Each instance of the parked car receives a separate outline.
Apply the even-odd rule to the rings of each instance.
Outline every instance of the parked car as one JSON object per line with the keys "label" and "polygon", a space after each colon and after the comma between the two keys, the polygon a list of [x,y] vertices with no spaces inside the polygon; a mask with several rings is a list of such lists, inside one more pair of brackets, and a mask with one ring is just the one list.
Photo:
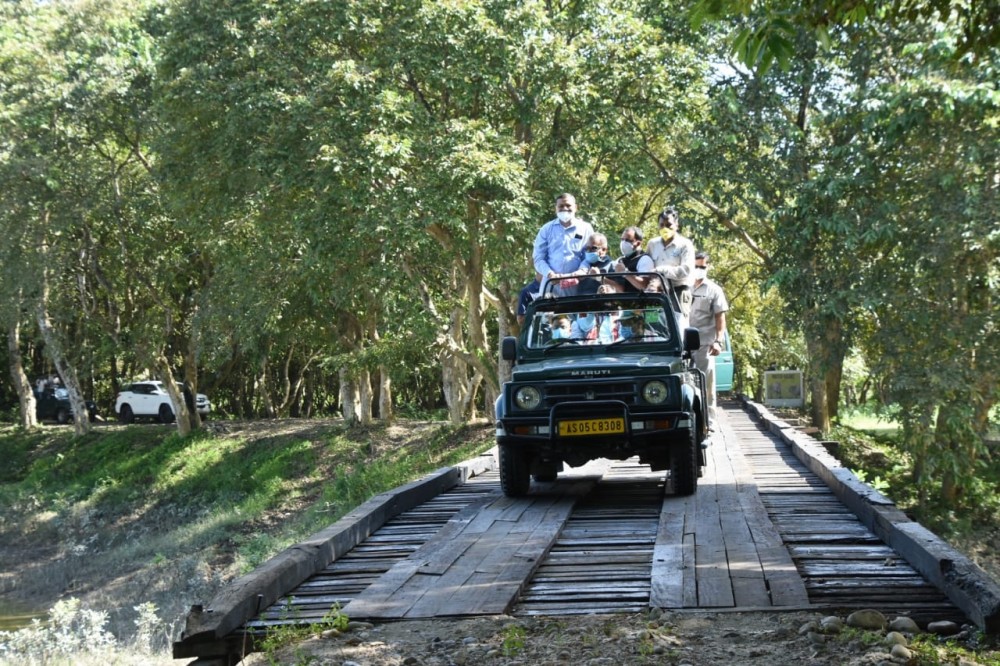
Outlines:
{"label": "parked car", "polygon": [[[124,423],[132,423],[137,418],[154,418],[163,423],[169,423],[175,420],[174,408],[168,393],[161,381],[150,380],[135,382],[122,390],[117,396],[115,406],[115,411],[120,421]],[[206,395],[199,393],[195,398],[195,406],[199,414],[204,418],[211,412],[212,406]]]}
{"label": "parked car", "polygon": [[679,329],[677,316],[679,305],[658,274],[647,274],[659,290],[555,297],[546,289],[528,308],[520,337],[505,337],[501,343],[501,359],[513,362],[511,381],[505,382],[495,407],[501,486],[507,496],[522,496],[529,492],[532,476],[536,482],[554,482],[565,464],[576,467],[596,458],[625,459],[636,456],[653,470],[669,469],[675,494],[688,495],[695,493],[708,439],[704,376],[693,367],[692,352],[700,346],[700,335],[696,328]]}
{"label": "parked car", "polygon": [[[47,386],[41,390],[34,389],[36,404],[36,417],[39,421],[46,420],[54,420],[60,424],[65,424],[73,420],[73,415],[68,390],[61,387]],[[85,402],[88,413],[88,419],[92,422],[98,418],[98,410],[95,402],[88,400]]]}
{"label": "parked car", "polygon": [[728,392],[733,389],[734,373],[734,362],[730,336],[727,330],[724,337],[724,343],[722,352],[716,358],[716,369],[715,376],[717,393]]}

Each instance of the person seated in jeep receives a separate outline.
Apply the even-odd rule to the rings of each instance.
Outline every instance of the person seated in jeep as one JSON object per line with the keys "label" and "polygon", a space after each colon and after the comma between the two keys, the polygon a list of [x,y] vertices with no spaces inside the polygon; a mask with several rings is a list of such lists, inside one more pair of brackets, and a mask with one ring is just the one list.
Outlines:
{"label": "person seated in jeep", "polygon": [[573,338],[571,326],[573,325],[568,314],[557,314],[550,317],[550,339],[554,342],[560,340]]}
{"label": "person seated in jeep", "polygon": [[647,321],[643,312],[625,311],[619,318],[619,338],[623,340],[629,340],[634,342],[653,341],[661,341],[665,339],[661,332],[658,332],[654,326],[647,325]]}

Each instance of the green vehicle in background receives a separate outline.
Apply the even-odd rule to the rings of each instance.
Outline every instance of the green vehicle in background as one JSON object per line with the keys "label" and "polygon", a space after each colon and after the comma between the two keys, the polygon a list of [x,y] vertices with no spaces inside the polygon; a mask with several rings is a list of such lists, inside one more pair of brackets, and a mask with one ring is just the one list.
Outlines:
{"label": "green vehicle in background", "polygon": [[717,393],[729,392],[733,389],[734,371],[734,363],[730,337],[728,331],[725,332],[723,350],[716,359],[716,371],[715,376]]}

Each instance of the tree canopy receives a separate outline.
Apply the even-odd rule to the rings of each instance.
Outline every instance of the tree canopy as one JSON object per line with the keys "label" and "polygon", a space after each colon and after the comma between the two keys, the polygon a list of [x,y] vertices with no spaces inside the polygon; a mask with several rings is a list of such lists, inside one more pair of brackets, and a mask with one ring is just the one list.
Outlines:
{"label": "tree canopy", "polygon": [[[245,416],[339,414],[359,421],[443,409],[454,422],[491,413],[504,374],[496,359],[499,338],[514,331],[518,290],[533,276],[530,244],[562,191],[575,193],[583,217],[610,236],[633,224],[652,230],[663,205],[679,206],[684,233],[713,256],[714,276],[728,292],[738,364],[737,389],[759,397],[764,369],[801,366],[809,374],[814,419],[828,429],[853,386],[847,363],[862,363],[886,410],[899,415],[921,487],[960,504],[989,450],[983,444],[997,398],[1000,228],[996,218],[1000,135],[996,11],[989,3],[845,2],[821,5],[705,0],[697,5],[620,0],[566,2],[493,0],[308,2],[140,0],[22,1],[0,3],[0,318],[9,339],[3,398],[32,426],[31,379],[52,372],[62,377],[78,406],[92,394],[108,413],[120,384],[145,375],[202,387],[223,414]],[[181,430],[199,427],[197,414],[180,413]]]}

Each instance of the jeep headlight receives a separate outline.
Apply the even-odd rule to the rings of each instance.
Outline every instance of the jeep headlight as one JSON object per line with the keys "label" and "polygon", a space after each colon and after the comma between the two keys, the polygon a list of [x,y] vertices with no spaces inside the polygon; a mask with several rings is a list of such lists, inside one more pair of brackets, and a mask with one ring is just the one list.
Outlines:
{"label": "jeep headlight", "polygon": [[515,403],[520,409],[527,410],[534,410],[541,404],[541,395],[538,389],[533,386],[524,386],[519,388],[515,391],[514,398]]}
{"label": "jeep headlight", "polygon": [[669,394],[667,385],[663,382],[658,380],[654,380],[645,384],[642,390],[643,398],[647,403],[657,405],[666,401]]}

